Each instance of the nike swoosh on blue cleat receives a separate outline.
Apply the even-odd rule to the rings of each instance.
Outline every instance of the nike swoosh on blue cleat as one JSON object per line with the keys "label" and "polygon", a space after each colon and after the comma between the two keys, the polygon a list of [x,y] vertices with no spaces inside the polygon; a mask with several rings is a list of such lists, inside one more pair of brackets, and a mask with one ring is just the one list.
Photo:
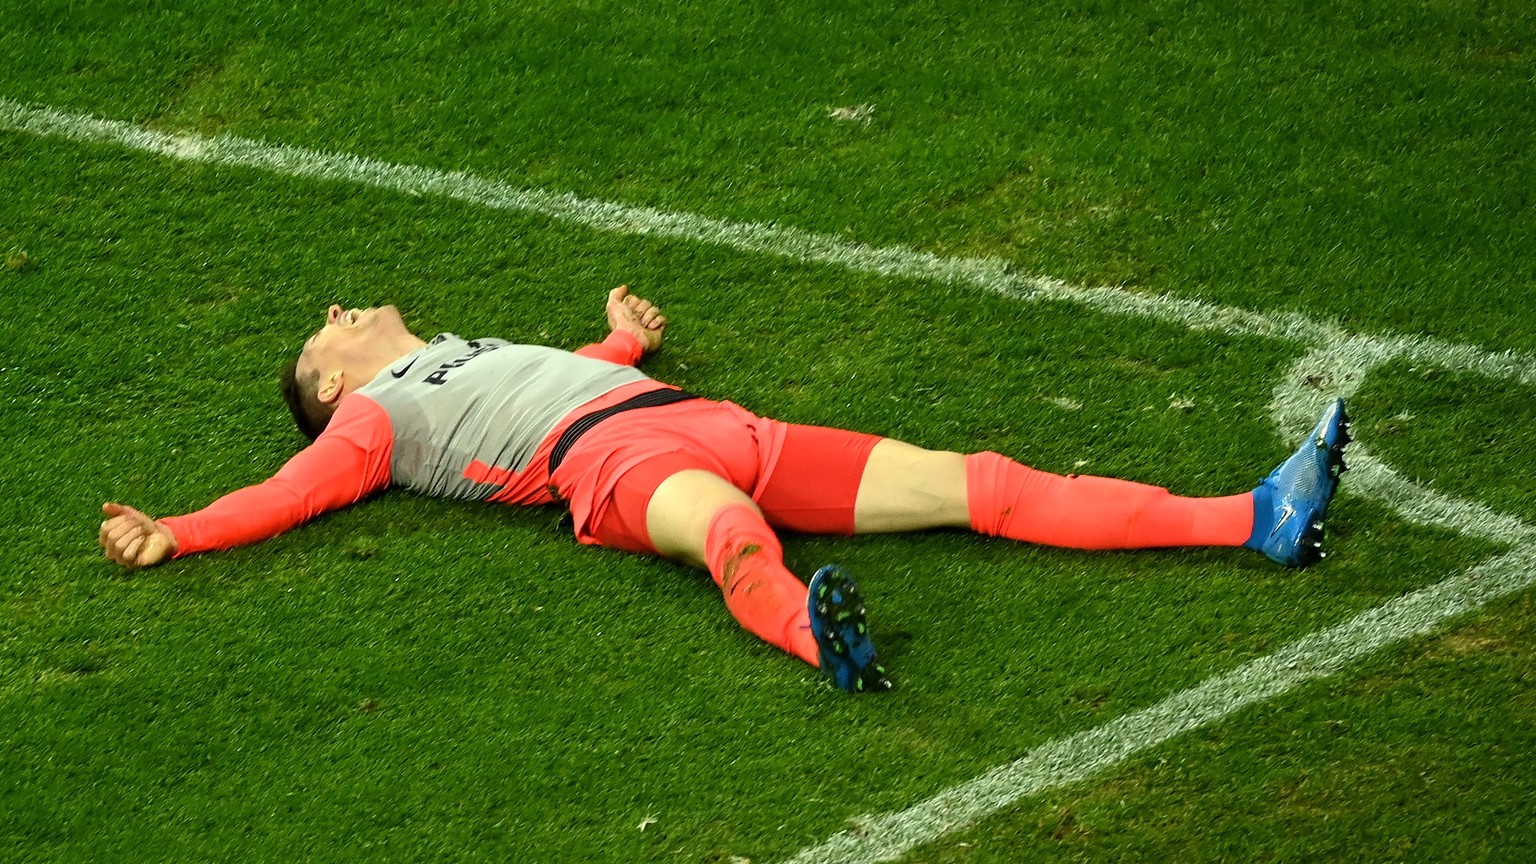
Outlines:
{"label": "nike swoosh on blue cleat", "polygon": [[1343,457],[1345,448],[1351,439],[1348,433],[1349,421],[1343,400],[1337,398],[1329,405],[1312,431],[1293,455],[1279,465],[1255,490],[1256,507],[1262,509],[1267,501],[1269,513],[1256,513],[1254,534],[1244,545],[1261,551],[1273,560],[1291,567],[1305,567],[1325,557],[1322,547],[1323,521],[1342,474],[1347,470]]}

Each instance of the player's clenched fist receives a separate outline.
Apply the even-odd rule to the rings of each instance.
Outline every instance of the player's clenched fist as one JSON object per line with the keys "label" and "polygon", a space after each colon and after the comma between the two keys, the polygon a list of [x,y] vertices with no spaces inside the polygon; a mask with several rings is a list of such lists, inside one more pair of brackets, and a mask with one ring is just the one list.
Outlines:
{"label": "player's clenched fist", "polygon": [[667,321],[660,308],[651,302],[629,292],[628,285],[622,285],[610,290],[606,306],[606,312],[610,326],[613,330],[623,330],[635,336],[640,342],[645,353],[653,351],[661,346]]}
{"label": "player's clenched fist", "polygon": [[126,568],[134,569],[156,565],[174,555],[177,550],[176,538],[170,531],[136,509],[109,501],[103,505],[103,512],[108,518],[100,525],[99,542],[109,559]]}

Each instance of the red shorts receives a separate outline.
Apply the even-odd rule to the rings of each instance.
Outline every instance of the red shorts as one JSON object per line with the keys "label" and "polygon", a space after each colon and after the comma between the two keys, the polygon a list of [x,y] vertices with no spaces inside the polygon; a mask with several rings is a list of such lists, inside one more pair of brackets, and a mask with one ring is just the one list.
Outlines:
{"label": "red shorts", "polygon": [[646,529],[646,507],[661,481],[682,470],[709,470],[752,497],[773,527],[809,533],[853,534],[856,496],[867,460],[879,436],[822,427],[791,424],[757,416],[732,403],[698,399],[669,405],[626,411],[604,421],[580,438],[550,479],[557,496],[569,504],[579,541],[631,551],[655,552]]}

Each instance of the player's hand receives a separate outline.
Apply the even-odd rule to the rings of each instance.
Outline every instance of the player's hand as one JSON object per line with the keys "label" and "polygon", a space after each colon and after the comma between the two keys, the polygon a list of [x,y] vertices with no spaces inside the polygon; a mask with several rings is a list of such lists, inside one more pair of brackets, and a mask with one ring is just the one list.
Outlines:
{"label": "player's hand", "polygon": [[136,509],[113,502],[103,504],[103,512],[108,518],[100,525],[99,542],[110,560],[128,569],[137,569],[156,565],[173,556],[178,548],[176,539],[170,531]]}
{"label": "player's hand", "polygon": [[627,284],[610,290],[605,311],[612,330],[622,330],[635,336],[640,342],[645,353],[649,353],[661,347],[667,319],[655,304],[630,293]]}

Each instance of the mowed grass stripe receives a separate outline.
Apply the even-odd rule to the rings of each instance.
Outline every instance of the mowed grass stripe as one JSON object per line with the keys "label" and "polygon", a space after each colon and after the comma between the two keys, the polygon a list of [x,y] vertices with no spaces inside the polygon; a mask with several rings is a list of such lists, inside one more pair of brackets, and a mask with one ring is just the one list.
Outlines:
{"label": "mowed grass stripe", "polygon": [[1085,287],[1046,277],[1013,273],[1010,263],[994,258],[943,257],[898,246],[877,247],[774,224],[726,221],[696,214],[669,212],[512,185],[463,172],[384,162],[364,157],[275,144],[231,135],[208,136],[147,130],[133,124],[0,98],[0,128],[75,140],[110,143],[183,161],[268,170],[286,175],[361,184],[412,195],[443,197],[496,209],[533,213],[602,231],[704,242],[801,261],[835,265],[862,273],[967,285],[1023,300],[1053,300],[1077,303],[1114,315],[1143,317],[1228,334],[1278,338],[1311,346],[1366,340],[1380,353],[1407,356],[1536,385],[1536,357],[1514,352],[1490,352],[1478,347],[1413,336],[1365,337],[1297,313],[1256,311],[1164,295],[1142,294],[1114,286]]}
{"label": "mowed grass stripe", "polygon": [[[501,209],[535,213],[599,230],[715,243],[740,250],[845,267],[859,272],[969,285],[1022,300],[1071,300],[1111,314],[1146,317],[1229,334],[1276,337],[1323,349],[1364,342],[1379,357],[1405,356],[1528,384],[1536,381],[1536,363],[1529,357],[1412,337],[1360,337],[1293,313],[1263,313],[1164,296],[1146,296],[1115,288],[1081,288],[1054,280],[1011,274],[1006,263],[993,259],[943,258],[899,247],[872,247],[774,225],[730,222],[517,188],[471,175],[276,145],[230,136],[208,137],[147,131],[130,124],[0,100],[0,125],[28,133],[110,143],[186,161],[269,170],[291,176],[359,183],[415,195],[430,195]],[[1532,584],[1532,557],[1520,550],[1492,560],[1473,570],[1294,643],[1286,649],[1102,727],[1043,746],[1022,761],[997,769],[906,811],[869,823],[879,830],[859,832],[859,858],[830,851],[844,834],[802,855],[803,860],[888,860],[910,846],[979,817],[959,818],[966,807],[983,806],[982,816],[1034,791],[1077,779],[1156,744],[1332,671],[1384,645],[1432,629],[1444,620]],[[1104,735],[1135,731],[1117,747],[1104,745]],[[938,805],[941,816],[922,815]],[[1465,525],[1465,511],[1453,514]]]}
{"label": "mowed grass stripe", "polygon": [[[207,136],[146,130],[130,123],[0,99],[0,127],[41,135],[110,143],[179,160],[264,169],[291,176],[357,183],[413,195],[429,195],[468,202],[491,208],[533,213],[603,231],[705,242],[802,261],[836,265],[862,273],[963,284],[1023,300],[1056,300],[1083,304],[1107,314],[1143,317],[1231,335],[1267,336],[1299,342],[1311,350],[1278,385],[1273,413],[1283,439],[1290,440],[1308,428],[1319,404],[1318,396],[1299,385],[1317,372],[1325,375],[1328,395],[1351,395],[1370,371],[1398,357],[1536,386],[1536,357],[1514,352],[1497,352],[1415,336],[1353,334],[1299,314],[1255,311],[1163,295],[1143,295],[1122,288],[1073,286],[1055,279],[1010,273],[1007,262],[983,258],[945,258],[901,247],[874,247],[778,225],[731,222],[688,213],[672,213],[514,186],[470,174],[273,144],[234,136]],[[1474,503],[1457,501],[1405,481],[1376,459],[1360,459],[1373,478],[1361,488],[1417,522],[1507,540],[1526,534],[1523,524]]]}
{"label": "mowed grass stripe", "polygon": [[1308,635],[1278,651],[1094,729],[1048,742],[1018,759],[899,812],[857,819],[857,826],[799,853],[786,864],[867,864],[896,860],[913,848],[966,827],[1026,797],[1088,778],[1184,733],[1217,722],[1246,707],[1285,693],[1307,682],[1334,674],[1348,665],[1393,643],[1432,632],[1445,621],[1536,584],[1536,550],[1526,546],[1484,562],[1464,573],[1365,612],[1343,624]]}

